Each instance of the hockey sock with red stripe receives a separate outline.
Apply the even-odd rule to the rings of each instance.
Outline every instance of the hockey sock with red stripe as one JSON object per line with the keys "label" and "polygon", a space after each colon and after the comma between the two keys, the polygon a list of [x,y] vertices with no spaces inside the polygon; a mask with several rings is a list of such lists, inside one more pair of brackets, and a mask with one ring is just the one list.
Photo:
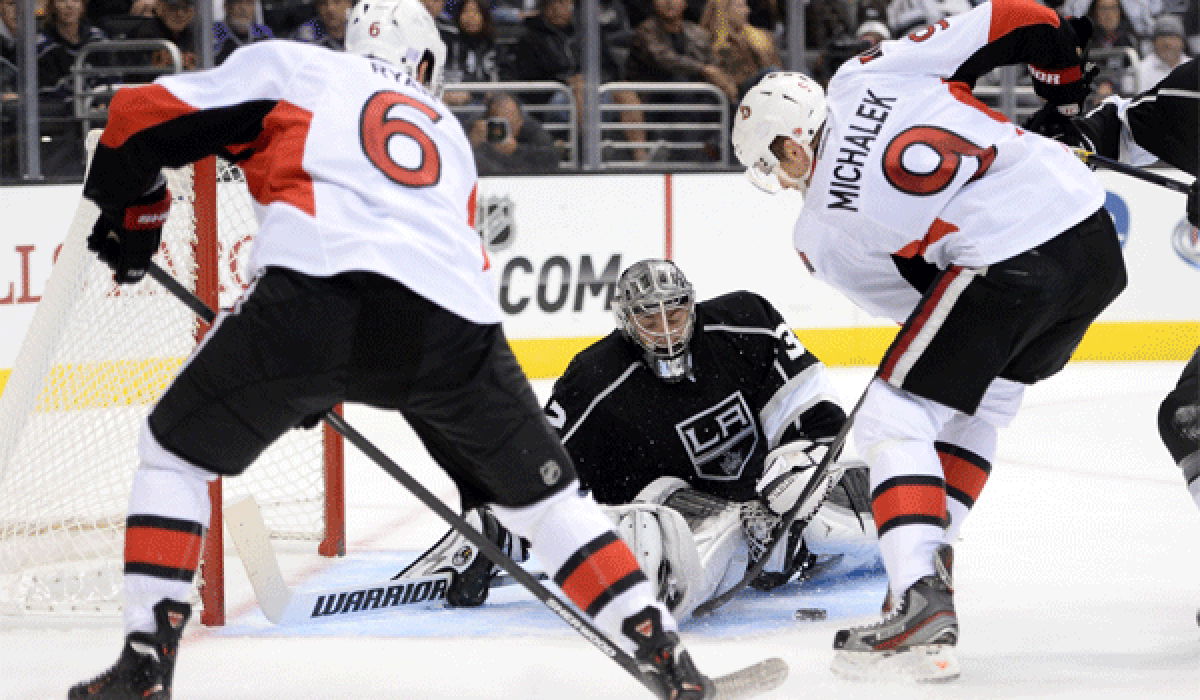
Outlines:
{"label": "hockey sock with red stripe", "polygon": [[157,627],[152,607],[165,598],[180,601],[189,600],[202,551],[204,537],[211,510],[208,489],[209,474],[198,469],[184,465],[153,465],[143,462],[135,474],[126,524],[124,578],[125,597],[124,612],[126,633],[137,631],[153,633]]}
{"label": "hockey sock with red stripe", "polygon": [[521,508],[493,507],[493,512],[503,525],[531,542],[531,550],[566,596],[595,621],[598,627],[629,653],[635,653],[635,644],[622,630],[624,619],[641,612],[649,605],[661,609],[664,629],[672,632],[677,625],[665,606],[655,600],[653,589],[629,547],[618,536],[609,520],[590,496],[581,494],[576,483],[563,491],[535,504]]}

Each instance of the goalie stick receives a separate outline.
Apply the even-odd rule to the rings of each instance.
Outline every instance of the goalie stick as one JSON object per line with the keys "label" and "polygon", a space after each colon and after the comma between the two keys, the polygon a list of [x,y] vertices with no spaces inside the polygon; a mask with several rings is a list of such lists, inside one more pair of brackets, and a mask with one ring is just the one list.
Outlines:
{"label": "goalie stick", "polygon": [[[349,616],[444,605],[447,591],[453,580],[450,571],[421,576],[405,577],[398,574],[387,580],[363,584],[352,584],[316,591],[294,591],[284,580],[257,503],[251,495],[224,508],[224,522],[245,569],[261,609],[272,624],[302,624],[339,621]],[[492,588],[513,585],[518,582],[510,576],[501,576],[491,582]],[[535,577],[542,581],[549,577],[542,572],[536,572]]]}
{"label": "goalie stick", "polygon": [[1169,177],[1162,175],[1100,155],[1082,148],[1075,148],[1071,150],[1085,163],[1101,167],[1157,185],[1182,194],[1188,194],[1189,185]]}
{"label": "goalie stick", "polygon": [[[693,616],[700,616],[710,613],[730,600],[754,580],[762,571],[785,534],[798,519],[799,511],[814,492],[819,484],[826,480],[832,470],[835,456],[840,452],[855,418],[867,395],[870,385],[869,381],[867,386],[831,443],[828,450],[798,498],[794,506],[782,516],[774,528],[762,554],[747,570],[743,578],[727,591],[704,602],[693,611]],[[828,493],[837,483],[836,473],[825,487]],[[815,516],[815,511],[800,522],[805,524]]]}
{"label": "goalie stick", "polygon": [[[656,695],[654,682],[644,673],[635,659],[615,644],[569,601],[565,601],[518,565],[504,552],[362,435],[331,409],[323,414],[322,419],[452,527],[456,529],[500,567],[504,569],[536,598],[588,641]],[[789,670],[784,660],[772,657],[727,675],[711,679],[716,687],[715,700],[737,700],[765,693],[783,684]],[[151,259],[146,273],[208,323],[214,323],[216,313]],[[821,465],[827,467],[827,460]]]}

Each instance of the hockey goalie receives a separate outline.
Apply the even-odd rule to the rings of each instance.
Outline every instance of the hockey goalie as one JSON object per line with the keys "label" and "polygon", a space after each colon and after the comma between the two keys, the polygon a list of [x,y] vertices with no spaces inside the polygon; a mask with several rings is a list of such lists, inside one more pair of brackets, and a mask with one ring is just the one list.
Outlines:
{"label": "hockey goalie", "polygon": [[[822,364],[805,349],[770,302],[751,292],[735,292],[697,304],[694,289],[677,265],[667,260],[642,260],[624,271],[617,284],[616,330],[577,355],[556,384],[544,410],[575,463],[583,486],[592,492],[629,545],[664,603],[682,620],[697,607],[734,586],[766,550],[780,515],[794,506],[846,417]],[[793,526],[771,550],[770,559],[750,585],[764,591],[810,576],[847,554],[877,556],[865,464],[838,464],[812,493]],[[451,605],[468,607],[484,603],[497,569],[452,531],[403,572],[402,577],[423,576],[450,568],[455,574],[446,598]],[[522,561],[523,543],[509,535],[486,510],[476,509],[470,515],[497,544]]]}

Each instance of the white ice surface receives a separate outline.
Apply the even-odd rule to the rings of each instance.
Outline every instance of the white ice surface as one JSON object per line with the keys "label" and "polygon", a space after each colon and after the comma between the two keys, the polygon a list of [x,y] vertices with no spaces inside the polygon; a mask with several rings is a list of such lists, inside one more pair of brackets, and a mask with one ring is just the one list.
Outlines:
{"label": "white ice surface", "polygon": [[[684,625],[684,635],[701,669],[717,675],[767,656],[780,655],[792,666],[788,682],[772,698],[935,698],[939,699],[1034,698],[1097,700],[1112,698],[1200,698],[1200,517],[1156,432],[1157,404],[1175,382],[1182,363],[1072,364],[1059,376],[1030,390],[1017,421],[1002,437],[991,480],[964,531],[956,563],[956,598],[962,631],[962,679],[946,686],[863,685],[836,680],[828,671],[833,636],[838,627],[870,621],[882,597],[883,577],[871,565],[782,590],[778,595],[746,594],[712,618]],[[227,552],[230,619],[226,629],[191,628],[181,650],[174,690],[178,700],[261,698],[553,699],[649,698],[635,681],[516,588],[496,593],[484,609],[411,611],[309,627],[273,628],[258,611],[235,554]],[[372,582],[391,573],[444,531],[440,524],[378,470],[348,448],[348,518],[350,557],[326,561],[293,544],[279,550],[286,577],[297,588],[320,588],[334,582]],[[69,685],[102,671],[114,661],[122,639],[119,627],[0,630],[0,699],[61,698]],[[452,492],[399,418],[350,407],[347,420],[448,499]],[[846,404],[851,406],[869,377],[869,369],[834,369],[832,374]],[[798,607],[827,607],[827,622],[797,622],[791,614]],[[544,397],[549,382],[538,382],[536,388]]]}

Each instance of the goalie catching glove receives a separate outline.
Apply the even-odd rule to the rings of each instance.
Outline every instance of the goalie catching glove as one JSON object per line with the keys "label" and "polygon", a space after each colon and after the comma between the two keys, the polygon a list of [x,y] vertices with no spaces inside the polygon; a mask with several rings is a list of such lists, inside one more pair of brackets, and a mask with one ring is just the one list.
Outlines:
{"label": "goalie catching glove", "polygon": [[[768,453],[764,461],[764,473],[755,488],[771,512],[780,515],[786,514],[793,508],[816,473],[817,468],[828,451],[833,438],[820,438],[816,440],[797,440],[780,446]],[[815,484],[795,516],[798,521],[806,521],[814,515],[840,477],[842,469],[832,458],[821,483]]]}
{"label": "goalie catching glove", "polygon": [[102,212],[87,240],[88,249],[97,254],[98,258],[112,269],[114,281],[119,284],[136,284],[146,275],[152,257],[158,250],[161,240],[162,229],[170,209],[171,197],[164,178],[160,175],[158,181],[144,194],[120,210]]}

